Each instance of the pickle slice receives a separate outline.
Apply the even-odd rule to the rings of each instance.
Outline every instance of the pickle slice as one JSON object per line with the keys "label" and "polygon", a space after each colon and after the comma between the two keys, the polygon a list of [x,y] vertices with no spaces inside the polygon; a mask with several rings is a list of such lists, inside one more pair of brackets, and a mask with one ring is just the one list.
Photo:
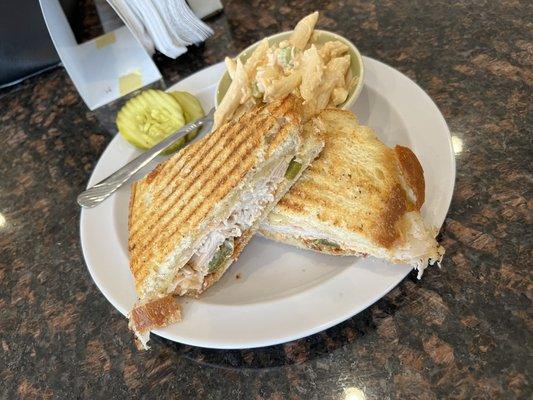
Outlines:
{"label": "pickle slice", "polygon": [[234,247],[234,241],[233,237],[225,240],[219,248],[211,260],[208,265],[208,272],[211,273],[216,271],[223,263],[233,253]]}
{"label": "pickle slice", "polygon": [[330,241],[326,239],[317,239],[316,242],[317,244],[334,248],[339,248],[340,246],[336,243],[332,241]]}
{"label": "pickle slice", "polygon": [[290,162],[288,167],[285,173],[285,178],[291,180],[295,178],[300,170],[302,166],[302,164],[298,162],[293,158]]}
{"label": "pickle slice", "polygon": [[[150,89],[140,93],[140,94],[126,102],[117,115],[116,121],[119,132],[125,139],[133,145],[142,149],[146,149],[150,148],[186,124],[183,110],[179,103],[174,97],[167,93],[159,90]],[[185,138],[181,139],[164,152],[168,154],[185,144]]]}
{"label": "pickle slice", "polygon": [[[192,122],[204,116],[205,114],[200,102],[197,98],[188,92],[177,91],[169,93],[178,101],[183,110],[184,115],[186,123]],[[198,128],[188,134],[186,137],[188,141],[192,140],[198,132]]]}

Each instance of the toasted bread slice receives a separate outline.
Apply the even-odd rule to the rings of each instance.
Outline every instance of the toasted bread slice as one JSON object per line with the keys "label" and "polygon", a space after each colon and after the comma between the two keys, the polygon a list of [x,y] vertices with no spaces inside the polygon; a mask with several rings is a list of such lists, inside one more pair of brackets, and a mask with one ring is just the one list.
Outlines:
{"label": "toasted bread slice", "polygon": [[[321,150],[324,141],[317,135],[302,135],[300,116],[300,101],[290,96],[283,100],[252,109],[235,121],[224,124],[211,134],[184,149],[159,166],[143,179],[133,184],[129,212],[129,239],[130,267],[134,277],[139,301],[130,316],[130,324],[145,347],[149,330],[173,322],[178,314],[165,308],[168,318],[161,318],[160,304],[170,305],[174,296],[187,295],[197,296],[219,279],[232,262],[236,259],[258,226],[259,220],[265,216],[286,192],[296,179],[285,179],[284,174],[292,159],[300,158],[304,169]],[[217,269],[212,270],[208,262],[222,245],[224,238],[231,230],[232,251]],[[236,226],[230,226],[238,218],[247,220]]]}
{"label": "toasted bread slice", "polygon": [[324,125],[325,146],[322,152],[261,225],[260,232],[267,237],[303,248],[338,255],[371,255],[389,260],[394,263],[407,263],[422,270],[427,264],[440,260],[444,251],[434,239],[436,231],[425,224],[420,215],[420,208],[424,202],[425,187],[422,167],[413,152],[406,147],[398,146],[392,149],[383,144],[369,127],[359,125],[355,116],[348,111],[327,108],[318,117]]}

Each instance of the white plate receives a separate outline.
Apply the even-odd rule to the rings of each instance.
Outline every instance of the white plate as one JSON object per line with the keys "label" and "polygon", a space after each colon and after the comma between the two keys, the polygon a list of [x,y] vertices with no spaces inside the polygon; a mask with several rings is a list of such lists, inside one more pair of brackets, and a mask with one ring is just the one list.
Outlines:
{"label": "white plate", "polygon": [[[183,303],[183,321],[153,332],[168,339],[192,345],[214,348],[246,348],[272,345],[300,338],[323,330],[351,317],[369,306],[395,287],[410,271],[410,267],[393,265],[373,258],[333,257],[299,250],[255,236],[239,259],[226,273],[220,281],[199,299],[186,299]],[[374,128],[387,145],[401,144],[409,146],[418,156],[425,171],[426,187],[426,200],[422,212],[428,222],[438,227],[442,225],[451,200],[455,178],[455,162],[448,128],[439,110],[423,90],[401,73],[382,63],[365,57],[365,86],[353,109],[361,122]],[[91,276],[106,298],[123,314],[127,314],[136,300],[133,280],[128,267],[127,242],[127,213],[130,188],[125,186],[113,196],[94,209],[82,209],[80,229],[83,252]],[[117,134],[101,157],[89,181],[89,187],[108,175],[137,155],[136,151]],[[186,90],[198,96],[207,110],[212,106],[216,83],[225,69],[221,63],[194,74],[176,85],[172,89]]]}

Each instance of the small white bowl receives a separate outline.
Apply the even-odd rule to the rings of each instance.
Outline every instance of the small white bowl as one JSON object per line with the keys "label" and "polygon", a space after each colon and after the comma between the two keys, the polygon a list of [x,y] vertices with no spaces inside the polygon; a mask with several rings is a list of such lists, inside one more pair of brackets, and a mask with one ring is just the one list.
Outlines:
{"label": "small white bowl", "polygon": [[[353,76],[357,76],[358,80],[355,86],[351,88],[345,102],[341,103],[338,107],[344,109],[350,108],[358,97],[362,89],[364,80],[364,70],[362,58],[356,46],[349,40],[337,34],[328,31],[315,29],[313,43],[318,44],[322,44],[329,41],[337,40],[347,45],[349,49],[348,52],[351,58],[350,68]],[[228,72],[226,71],[219,81],[216,89],[214,102],[217,107],[224,96],[231,82]],[[280,33],[267,37],[270,45],[277,44],[282,41],[288,39],[292,32],[292,30]],[[238,55],[243,63],[248,59],[260,42],[258,41],[247,48]]]}

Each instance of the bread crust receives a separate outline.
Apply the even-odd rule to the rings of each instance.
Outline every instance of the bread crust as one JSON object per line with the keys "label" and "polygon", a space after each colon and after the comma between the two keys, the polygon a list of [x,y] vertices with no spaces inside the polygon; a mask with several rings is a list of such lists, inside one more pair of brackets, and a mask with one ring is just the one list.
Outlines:
{"label": "bread crust", "polygon": [[140,333],[144,333],[156,328],[165,326],[177,322],[181,320],[181,308],[177,301],[176,297],[169,295],[164,297],[153,300],[143,304],[139,304],[134,307],[130,314],[130,328],[135,331]]}
{"label": "bread crust", "polygon": [[409,208],[419,211],[425,200],[425,182],[423,169],[418,159],[411,149],[398,145],[394,148],[403,174],[408,184],[414,192],[416,200],[413,207]]}

